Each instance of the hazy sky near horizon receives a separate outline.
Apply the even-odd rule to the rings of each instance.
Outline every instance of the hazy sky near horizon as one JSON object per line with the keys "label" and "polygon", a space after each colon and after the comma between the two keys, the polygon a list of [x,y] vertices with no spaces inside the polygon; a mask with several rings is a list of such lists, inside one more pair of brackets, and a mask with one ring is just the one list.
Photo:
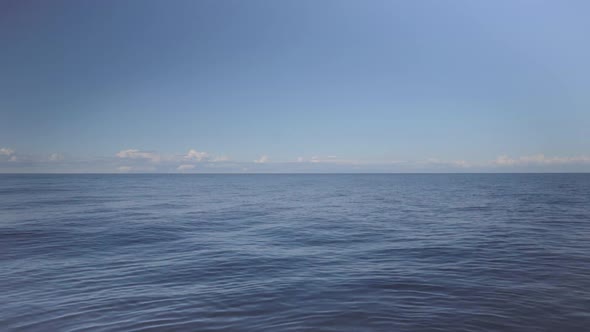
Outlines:
{"label": "hazy sky near horizon", "polygon": [[349,1],[343,0],[237,1],[218,0],[184,1],[24,1],[0,1],[0,172],[184,172],[513,171],[590,171],[590,1]]}

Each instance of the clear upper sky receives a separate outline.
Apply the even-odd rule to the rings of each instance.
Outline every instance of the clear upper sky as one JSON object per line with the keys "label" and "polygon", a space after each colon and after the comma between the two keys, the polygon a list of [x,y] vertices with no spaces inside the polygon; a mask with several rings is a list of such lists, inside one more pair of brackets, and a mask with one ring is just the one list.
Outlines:
{"label": "clear upper sky", "polygon": [[0,172],[324,172],[537,171],[590,171],[590,1],[409,1],[248,0],[182,1],[34,1],[0,0]]}

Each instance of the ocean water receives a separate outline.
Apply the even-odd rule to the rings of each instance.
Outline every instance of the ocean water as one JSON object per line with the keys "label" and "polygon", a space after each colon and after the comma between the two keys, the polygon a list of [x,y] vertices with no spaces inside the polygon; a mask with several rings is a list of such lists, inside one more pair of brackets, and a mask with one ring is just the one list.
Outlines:
{"label": "ocean water", "polygon": [[590,327],[590,174],[393,174],[355,175],[0,175],[0,331],[474,331],[588,331]]}

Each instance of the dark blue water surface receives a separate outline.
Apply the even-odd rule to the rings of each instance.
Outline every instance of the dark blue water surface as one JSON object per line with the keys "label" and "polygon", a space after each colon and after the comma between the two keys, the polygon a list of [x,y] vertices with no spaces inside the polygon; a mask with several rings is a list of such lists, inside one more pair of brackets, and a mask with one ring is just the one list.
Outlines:
{"label": "dark blue water surface", "polygon": [[0,330],[75,331],[304,331],[581,331],[590,329],[590,174],[442,174],[438,175],[0,175]]}

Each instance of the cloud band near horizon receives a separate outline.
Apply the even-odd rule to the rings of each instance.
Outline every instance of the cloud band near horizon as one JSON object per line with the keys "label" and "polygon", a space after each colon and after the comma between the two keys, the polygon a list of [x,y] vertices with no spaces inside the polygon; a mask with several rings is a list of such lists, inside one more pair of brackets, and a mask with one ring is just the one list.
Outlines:
{"label": "cloud band near horizon", "polygon": [[219,155],[190,148],[186,153],[176,154],[168,154],[137,149],[123,149],[111,156],[86,159],[73,156],[66,157],[61,153],[49,153],[42,155],[24,154],[7,147],[0,147],[0,172],[7,173],[55,172],[94,173],[125,173],[130,172],[169,173],[179,172],[184,173],[246,173],[255,172],[269,173],[360,172],[511,172],[590,172],[590,156],[548,156],[540,154],[512,157],[504,154],[483,162],[460,160],[445,160],[434,158],[419,160],[368,160],[341,158],[335,155],[323,156],[295,157],[289,160],[275,160],[263,153],[252,161],[234,160],[225,155]]}

